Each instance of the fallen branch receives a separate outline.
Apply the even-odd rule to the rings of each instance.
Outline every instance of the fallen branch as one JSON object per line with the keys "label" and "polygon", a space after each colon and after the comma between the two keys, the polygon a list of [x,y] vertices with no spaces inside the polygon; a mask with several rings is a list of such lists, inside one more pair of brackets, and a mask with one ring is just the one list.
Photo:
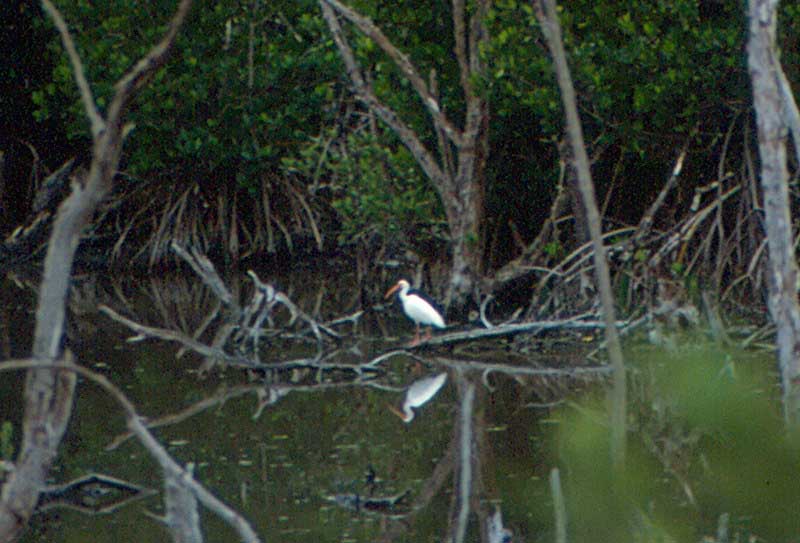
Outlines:
{"label": "fallen branch", "polygon": [[219,499],[193,478],[192,474],[177,463],[149,431],[134,406],[123,392],[104,376],[73,363],[71,354],[67,352],[66,358],[58,363],[33,360],[9,360],[0,365],[0,371],[13,371],[35,369],[57,370],[72,372],[93,382],[111,396],[122,408],[128,428],[163,469],[166,478],[185,487],[205,506],[220,517],[233,528],[244,541],[254,543],[260,540],[246,519]]}
{"label": "fallen branch", "polygon": [[228,365],[255,369],[264,369],[269,367],[265,365],[257,363],[243,356],[233,356],[220,349],[206,345],[181,332],[160,328],[151,327],[140,324],[121,315],[106,305],[99,305],[98,310],[118,322],[138,333],[139,335],[129,339],[129,342],[139,341],[145,337],[152,337],[167,341],[176,342],[193,351],[205,357],[211,357],[225,361]]}
{"label": "fallen branch", "polygon": [[[446,345],[479,339],[494,337],[514,335],[521,333],[536,333],[547,330],[560,329],[605,329],[605,322],[596,320],[579,320],[574,318],[570,319],[549,321],[538,321],[521,323],[497,325],[486,329],[475,329],[435,336],[413,348],[418,348],[428,346]],[[616,328],[623,328],[628,325],[627,321],[617,321]]]}
{"label": "fallen branch", "polygon": [[307,323],[313,332],[318,341],[322,343],[322,337],[321,332],[334,339],[341,339],[341,335],[336,332],[324,324],[319,323],[295,305],[287,295],[268,284],[262,282],[252,270],[248,270],[247,275],[251,278],[258,289],[265,293],[266,300],[267,304],[279,303],[285,306],[291,312],[291,319],[290,324],[298,318]]}
{"label": "fallen branch", "polygon": [[181,344],[186,348],[206,357],[212,357],[222,361],[231,366],[264,371],[302,367],[308,367],[314,369],[332,369],[336,368],[356,371],[361,366],[355,365],[322,363],[320,355],[312,358],[302,358],[286,361],[271,363],[259,363],[245,356],[237,355],[231,355],[221,349],[206,345],[181,332],[177,332],[169,329],[151,327],[140,324],[119,314],[106,305],[99,305],[98,310],[118,322],[126,326],[138,334],[127,341],[132,342],[140,341],[146,337],[152,337],[166,341],[176,342]]}

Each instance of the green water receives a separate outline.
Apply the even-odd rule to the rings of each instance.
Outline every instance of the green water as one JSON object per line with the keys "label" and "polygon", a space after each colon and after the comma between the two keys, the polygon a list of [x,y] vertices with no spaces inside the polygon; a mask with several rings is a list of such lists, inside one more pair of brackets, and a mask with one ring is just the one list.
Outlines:
{"label": "green water", "polygon": [[[455,449],[459,393],[452,375],[442,391],[419,411],[413,423],[405,424],[388,411],[387,404],[400,405],[403,388],[420,377],[443,369],[395,356],[375,380],[381,386],[355,385],[340,377],[321,377],[325,386],[305,386],[286,394],[255,417],[259,404],[253,391],[206,408],[184,420],[153,430],[159,440],[180,464],[193,463],[195,478],[250,522],[263,541],[441,541],[445,536],[458,478],[448,472],[434,484]],[[148,326],[180,328],[191,334],[214,306],[214,297],[200,284],[179,276],[151,281],[124,280],[116,284],[97,278],[84,278],[72,293],[68,343],[81,364],[103,374],[124,390],[141,414],[152,420],[181,411],[206,398],[258,383],[237,368],[217,369],[202,377],[196,373],[203,359],[192,352],[176,359],[179,346],[154,339],[128,343],[131,332],[96,310],[101,302]],[[165,541],[169,532],[145,513],[163,514],[161,469],[134,438],[109,451],[105,448],[126,429],[120,409],[102,389],[81,379],[71,422],[52,476],[55,485],[96,471],[158,491],[157,495],[128,504],[111,514],[90,515],[61,507],[35,516],[24,542],[118,542]],[[550,461],[540,440],[548,433],[547,410],[526,407],[530,391],[510,377],[492,375],[493,392],[483,387],[478,373],[469,377],[479,388],[475,410],[486,438],[481,450],[479,496],[488,512],[501,503],[506,523],[521,538],[538,531],[545,515],[536,504],[546,501],[545,483]],[[413,330],[392,307],[384,315],[365,317],[353,335],[344,340],[345,353],[329,362],[365,360],[413,334]],[[17,305],[6,307],[6,329],[12,331],[8,354],[22,357],[28,347],[23,339],[32,329],[33,288],[7,282],[2,289]],[[338,316],[349,298],[347,291],[318,291],[319,277],[309,277],[282,287],[305,312],[318,312],[321,320]],[[11,420],[19,437],[21,375],[0,375],[0,420]],[[333,496],[358,496],[361,501],[407,493],[404,499],[388,511],[353,510],[334,503]],[[239,541],[232,528],[204,509],[201,522],[207,541]],[[262,352],[262,360],[292,359],[315,352],[307,342],[292,348],[283,342]],[[479,540],[478,516],[472,508],[467,541]]]}

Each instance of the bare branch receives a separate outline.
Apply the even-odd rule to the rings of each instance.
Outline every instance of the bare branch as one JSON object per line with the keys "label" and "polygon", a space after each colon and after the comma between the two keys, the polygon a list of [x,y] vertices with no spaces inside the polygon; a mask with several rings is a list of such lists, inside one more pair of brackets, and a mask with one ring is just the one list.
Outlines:
{"label": "bare branch", "polygon": [[248,368],[260,368],[264,366],[244,357],[231,356],[221,349],[206,345],[183,333],[167,329],[146,326],[135,322],[119,314],[108,306],[100,305],[99,310],[114,320],[135,331],[139,336],[128,341],[132,341],[145,337],[154,337],[162,340],[180,343],[184,347],[206,357],[211,357],[223,361],[230,366]]}
{"label": "bare branch", "polygon": [[453,12],[453,17],[454,37],[455,43],[454,50],[460,70],[461,83],[465,96],[471,95],[471,85],[469,75],[469,66],[467,58],[466,47],[467,38],[466,36],[465,13],[464,0],[452,0]]}
{"label": "bare branch", "polygon": [[429,179],[433,181],[439,191],[443,192],[449,189],[448,179],[433,156],[410,127],[403,122],[394,111],[379,100],[365,80],[359,68],[352,51],[344,36],[335,13],[327,0],[319,0],[323,15],[328,24],[346,67],[348,75],[354,86],[357,96],[371,109],[395,132],[414,156]]}
{"label": "bare branch", "polygon": [[84,68],[66,24],[59,10],[52,4],[50,0],[42,0],[42,4],[43,8],[52,19],[61,36],[62,42],[66,50],[73,68],[73,72],[86,113],[89,118],[91,131],[93,138],[97,137],[105,127],[105,122],[96,107],[89,83],[86,78]]}
{"label": "bare branch", "polygon": [[151,49],[146,56],[139,60],[134,67],[115,84],[116,94],[109,108],[107,118],[109,124],[117,122],[125,107],[136,91],[140,90],[160,67],[165,63],[169,52],[185,19],[192,4],[192,0],[181,0],[175,14],[169,24],[167,31],[160,42]]}
{"label": "bare branch", "polygon": [[457,146],[462,144],[462,134],[447,118],[441,110],[436,99],[430,92],[425,82],[407,56],[395,47],[382,31],[368,18],[361,15],[337,0],[320,0],[323,5],[329,5],[358,27],[362,32],[373,40],[394,62],[409,81],[421,99],[436,125],[440,127]]}
{"label": "bare branch", "polygon": [[664,186],[655,200],[648,209],[641,219],[637,228],[637,232],[633,239],[635,243],[645,238],[649,233],[653,223],[654,217],[665,201],[667,196],[676,185],[679,178],[688,149],[689,144],[695,133],[692,133],[685,143],[677,159],[670,176]]}

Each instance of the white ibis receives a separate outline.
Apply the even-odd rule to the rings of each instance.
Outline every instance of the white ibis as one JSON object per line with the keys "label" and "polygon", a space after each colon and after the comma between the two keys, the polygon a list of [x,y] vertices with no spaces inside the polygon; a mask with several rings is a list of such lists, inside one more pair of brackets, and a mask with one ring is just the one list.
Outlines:
{"label": "white ibis", "polygon": [[417,290],[411,290],[408,281],[401,279],[385,293],[385,299],[387,299],[393,294],[399,290],[399,297],[402,303],[403,309],[406,314],[416,325],[416,335],[410,346],[416,346],[420,341],[420,328],[422,324],[428,326],[426,340],[431,339],[431,327],[434,326],[441,329],[445,328],[445,323],[443,317],[435,307],[433,302],[429,299],[421,292]]}
{"label": "white ibis", "polygon": [[409,423],[414,419],[415,415],[413,408],[418,408],[433,398],[446,382],[448,373],[444,372],[437,375],[423,378],[412,383],[407,390],[402,408],[403,412],[390,405],[389,407],[392,412],[401,418],[404,422]]}

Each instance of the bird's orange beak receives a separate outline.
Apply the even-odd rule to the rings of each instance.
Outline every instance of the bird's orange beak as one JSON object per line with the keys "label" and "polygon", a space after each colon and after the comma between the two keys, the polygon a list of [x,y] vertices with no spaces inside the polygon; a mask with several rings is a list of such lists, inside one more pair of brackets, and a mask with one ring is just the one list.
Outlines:
{"label": "bird's orange beak", "polygon": [[398,281],[398,283],[391,287],[386,293],[383,299],[387,299],[397,291],[400,289],[400,284]]}
{"label": "bird's orange beak", "polygon": [[396,415],[403,420],[405,420],[405,414],[398,409],[393,405],[387,403],[387,407],[390,411],[391,412]]}

